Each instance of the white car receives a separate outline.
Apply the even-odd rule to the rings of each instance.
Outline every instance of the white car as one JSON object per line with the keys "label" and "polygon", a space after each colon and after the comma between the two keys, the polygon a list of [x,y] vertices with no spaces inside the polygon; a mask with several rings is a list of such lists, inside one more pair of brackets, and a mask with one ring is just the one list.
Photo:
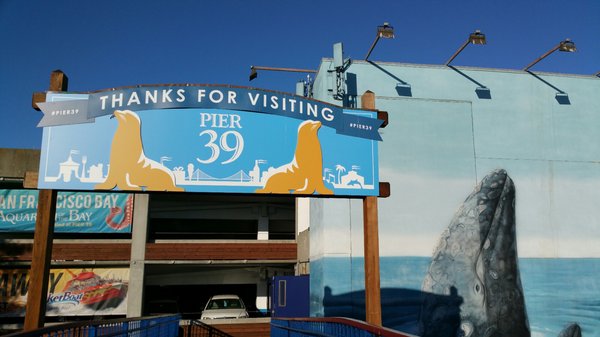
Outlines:
{"label": "white car", "polygon": [[210,298],[201,314],[201,319],[230,319],[247,318],[249,315],[242,300],[236,295],[215,295]]}

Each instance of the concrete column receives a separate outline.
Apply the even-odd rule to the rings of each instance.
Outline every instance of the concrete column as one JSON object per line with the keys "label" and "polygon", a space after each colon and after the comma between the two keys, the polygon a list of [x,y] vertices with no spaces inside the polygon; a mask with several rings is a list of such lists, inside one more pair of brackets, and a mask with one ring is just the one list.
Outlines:
{"label": "concrete column", "polygon": [[257,240],[269,240],[269,221],[268,210],[267,206],[262,206],[260,210],[258,221],[258,229]]}
{"label": "concrete column", "polygon": [[139,317],[142,315],[145,263],[145,253],[147,237],[149,206],[149,194],[136,194],[134,197],[134,206],[132,236],[129,280],[127,310],[127,317]]}
{"label": "concrete column", "polygon": [[306,275],[310,273],[309,263],[310,259],[310,240],[309,242],[310,234],[309,230],[310,224],[310,206],[311,198],[296,198],[296,232],[297,254],[297,261],[295,271],[295,275]]}
{"label": "concrete column", "polygon": [[311,198],[296,198],[296,233],[297,235],[309,229],[310,225],[310,206]]}
{"label": "concrete column", "polygon": [[259,276],[259,281],[257,284],[257,290],[256,307],[261,313],[266,314],[268,307],[268,279],[265,277],[267,272],[266,270],[260,269],[260,273],[264,273]]}

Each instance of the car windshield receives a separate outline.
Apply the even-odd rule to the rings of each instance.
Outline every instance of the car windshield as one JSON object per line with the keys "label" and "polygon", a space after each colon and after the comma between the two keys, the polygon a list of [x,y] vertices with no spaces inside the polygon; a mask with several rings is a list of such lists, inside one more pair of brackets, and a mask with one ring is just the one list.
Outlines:
{"label": "car windshield", "polygon": [[208,304],[206,308],[210,310],[211,309],[238,309],[243,308],[243,304],[241,303],[239,299],[212,299]]}

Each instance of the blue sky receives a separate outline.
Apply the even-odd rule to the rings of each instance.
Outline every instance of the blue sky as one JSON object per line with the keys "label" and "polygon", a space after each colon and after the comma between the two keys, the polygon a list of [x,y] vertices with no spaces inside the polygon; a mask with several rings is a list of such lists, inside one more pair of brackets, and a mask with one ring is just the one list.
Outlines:
{"label": "blue sky", "polygon": [[452,64],[459,66],[474,66],[491,68],[520,69],[565,38],[571,38],[577,45],[578,53],[554,53],[531,70],[590,75],[600,71],[600,19],[600,2],[595,0],[571,1],[384,1],[371,2],[357,1],[106,1],[34,1],[0,0],[0,122],[0,147],[19,148],[40,148],[42,131],[34,127],[42,116],[30,105],[32,92],[47,90],[51,70],[61,69],[69,76],[69,91],[84,92],[137,84],[192,83],[230,84],[293,92],[295,83],[305,75],[292,73],[259,72],[257,80],[248,83],[249,65],[316,69],[322,57],[331,57],[333,43],[343,42],[346,56],[363,60],[375,36],[376,26],[388,21],[395,29],[396,39],[380,41],[369,59],[381,61],[432,64],[443,64],[473,30],[480,29],[488,38],[488,45],[467,48]]}

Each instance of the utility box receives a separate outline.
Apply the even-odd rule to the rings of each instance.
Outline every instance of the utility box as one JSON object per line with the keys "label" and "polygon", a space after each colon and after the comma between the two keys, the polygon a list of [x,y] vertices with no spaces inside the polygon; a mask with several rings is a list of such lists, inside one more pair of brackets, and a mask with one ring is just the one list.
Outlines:
{"label": "utility box", "polygon": [[284,317],[288,318],[295,317],[309,317],[309,275],[302,275],[300,276],[274,276],[272,280],[271,295],[271,317]]}

